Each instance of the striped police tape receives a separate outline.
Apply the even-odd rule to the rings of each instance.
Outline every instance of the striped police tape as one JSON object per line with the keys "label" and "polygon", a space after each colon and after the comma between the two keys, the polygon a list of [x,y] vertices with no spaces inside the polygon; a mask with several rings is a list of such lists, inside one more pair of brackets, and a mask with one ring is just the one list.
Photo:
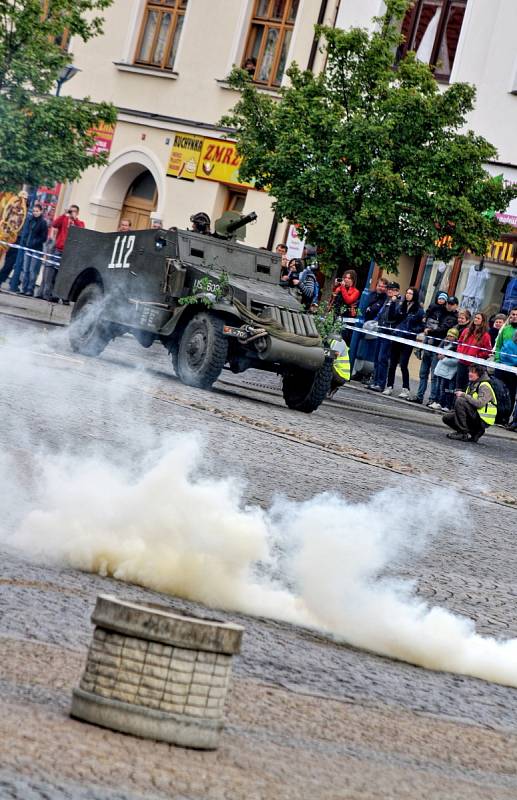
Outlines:
{"label": "striped police tape", "polygon": [[0,241],[0,247],[5,247],[24,251],[31,256],[29,257],[38,259],[55,268],[59,268],[61,257],[50,253],[46,253],[45,251],[37,250],[20,245],[1,240]]}
{"label": "striped police tape", "polygon": [[356,327],[355,322],[353,318],[345,318],[343,321],[343,327],[359,334],[371,336],[403,344],[412,347],[464,361],[481,365],[487,368],[491,368],[517,375],[517,366],[511,366],[491,360],[468,356],[464,353],[458,353],[450,349],[446,349],[391,334],[391,335],[370,329],[366,330]]}

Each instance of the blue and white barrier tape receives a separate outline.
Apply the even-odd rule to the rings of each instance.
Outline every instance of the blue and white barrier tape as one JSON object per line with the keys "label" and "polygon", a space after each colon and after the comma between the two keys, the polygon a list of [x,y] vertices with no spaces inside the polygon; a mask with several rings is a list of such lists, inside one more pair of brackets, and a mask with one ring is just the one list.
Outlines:
{"label": "blue and white barrier tape", "polygon": [[59,268],[61,257],[54,254],[43,252],[45,251],[37,250],[28,247],[0,240],[0,246],[24,251],[34,258],[38,259],[57,269]]}

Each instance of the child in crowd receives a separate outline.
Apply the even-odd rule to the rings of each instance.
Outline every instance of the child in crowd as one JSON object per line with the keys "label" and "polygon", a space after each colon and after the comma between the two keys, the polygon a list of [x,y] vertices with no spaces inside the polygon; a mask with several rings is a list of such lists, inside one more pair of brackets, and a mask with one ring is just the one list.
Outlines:
{"label": "child in crowd", "polygon": [[505,324],[507,319],[506,315],[502,313],[497,313],[493,319],[488,331],[491,339],[492,345],[494,347],[498,336],[501,329]]}
{"label": "child in crowd", "polygon": [[[440,354],[434,371],[434,376],[437,380],[437,394],[438,400],[430,405],[430,408],[447,412],[452,411],[454,404],[454,394],[456,383],[457,359]],[[456,342],[459,336],[459,331],[456,327],[448,330],[445,340],[440,343],[440,347],[446,350],[454,350]]]}

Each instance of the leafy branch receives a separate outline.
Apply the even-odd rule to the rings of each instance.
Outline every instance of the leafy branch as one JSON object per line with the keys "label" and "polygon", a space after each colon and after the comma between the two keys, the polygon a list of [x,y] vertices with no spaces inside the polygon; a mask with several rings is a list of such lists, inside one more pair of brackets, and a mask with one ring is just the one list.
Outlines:
{"label": "leafy branch", "polygon": [[193,294],[180,298],[178,302],[181,305],[191,305],[200,303],[210,308],[228,296],[231,290],[228,273],[223,271],[216,283],[211,276],[207,275],[195,281]]}

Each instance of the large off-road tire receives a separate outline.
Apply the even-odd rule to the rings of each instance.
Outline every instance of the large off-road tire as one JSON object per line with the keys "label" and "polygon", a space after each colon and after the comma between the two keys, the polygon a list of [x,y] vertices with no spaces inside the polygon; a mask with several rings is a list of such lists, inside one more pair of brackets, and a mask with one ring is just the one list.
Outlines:
{"label": "large off-road tire", "polygon": [[223,333],[223,321],[215,315],[206,312],[202,312],[195,315],[187,324],[180,340],[175,369],[181,381],[188,385],[205,389],[210,388],[219,376],[227,359],[228,351],[228,341]]}
{"label": "large off-road tire", "polygon": [[101,319],[104,294],[97,284],[89,284],[81,290],[72,310],[69,332],[69,340],[73,350],[87,356],[96,356],[100,354],[112,338],[110,325]]}
{"label": "large off-road tire", "polygon": [[329,392],[333,374],[331,361],[326,361],[321,368],[315,372],[299,369],[295,370],[283,376],[283,395],[287,406],[292,409],[306,413],[311,413],[318,408]]}

